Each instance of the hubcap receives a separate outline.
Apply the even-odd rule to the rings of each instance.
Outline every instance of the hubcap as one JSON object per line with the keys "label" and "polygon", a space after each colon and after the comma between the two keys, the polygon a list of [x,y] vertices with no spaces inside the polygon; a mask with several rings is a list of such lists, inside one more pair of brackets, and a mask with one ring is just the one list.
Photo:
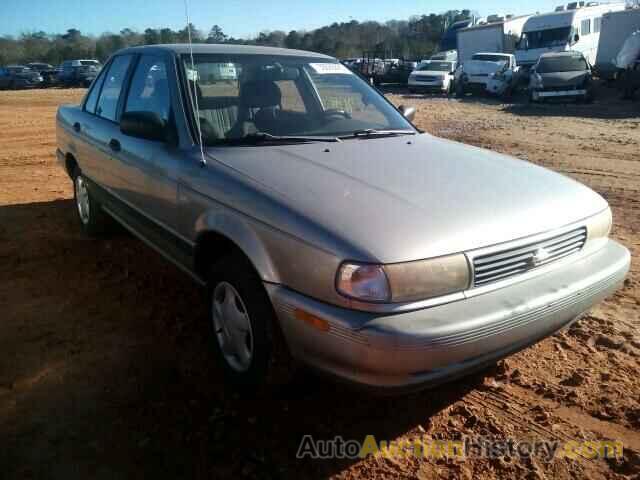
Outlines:
{"label": "hubcap", "polygon": [[238,372],[244,372],[250,367],[253,354],[253,336],[248,312],[240,295],[232,285],[226,282],[221,282],[215,288],[212,301],[212,314],[214,331],[223,355],[229,366]]}
{"label": "hubcap", "polygon": [[76,201],[79,214],[81,220],[83,224],[88,224],[90,217],[90,210],[89,195],[86,183],[84,181],[82,176],[78,175],[75,182],[76,196]]}

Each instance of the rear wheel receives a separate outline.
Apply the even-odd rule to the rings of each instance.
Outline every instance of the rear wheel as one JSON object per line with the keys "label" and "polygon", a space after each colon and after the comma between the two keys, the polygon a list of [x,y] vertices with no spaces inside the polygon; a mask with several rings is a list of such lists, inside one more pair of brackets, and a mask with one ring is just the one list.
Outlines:
{"label": "rear wheel", "polygon": [[456,87],[456,93],[457,97],[464,97],[466,93],[466,89],[463,81],[458,81]]}
{"label": "rear wheel", "polygon": [[74,197],[79,220],[84,231],[91,236],[99,236],[108,231],[111,220],[103,210],[101,206],[91,193],[86,179],[77,167],[73,172],[74,192]]}

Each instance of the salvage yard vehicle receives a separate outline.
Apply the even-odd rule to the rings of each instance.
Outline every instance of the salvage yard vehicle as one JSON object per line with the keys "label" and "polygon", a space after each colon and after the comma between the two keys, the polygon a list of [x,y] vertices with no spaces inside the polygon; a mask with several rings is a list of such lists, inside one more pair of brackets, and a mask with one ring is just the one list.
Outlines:
{"label": "salvage yard vehicle", "polygon": [[34,88],[42,86],[43,82],[42,76],[36,71],[32,70],[28,67],[20,65],[12,65],[5,67],[0,67],[0,89],[11,89]]}
{"label": "salvage yard vehicle", "polygon": [[596,2],[571,2],[564,6],[558,7],[555,12],[540,14],[530,17],[522,28],[522,35],[515,53],[517,58],[518,65],[527,70],[534,65],[543,53],[559,52],[571,50],[581,52],[590,64],[595,64],[598,53],[598,47],[603,15],[610,12],[622,11],[626,8],[625,2],[600,3]]}
{"label": "salvage yard vehicle", "polygon": [[517,43],[521,37],[523,25],[531,15],[515,16],[510,15],[505,17],[495,15],[489,17],[484,21],[472,26],[457,31],[457,40],[458,62],[464,63],[472,58],[475,53],[485,52],[514,53]]}
{"label": "salvage yard vehicle", "polygon": [[101,65],[97,60],[85,59],[80,60],[69,60],[62,63],[60,72],[58,75],[58,80],[66,86],[81,86],[88,87],[96,77],[100,71]]}
{"label": "salvage yard vehicle", "polygon": [[619,67],[615,61],[618,54],[631,34],[640,29],[640,8],[629,8],[621,11],[606,13],[602,16],[601,29],[596,60],[593,68],[598,77],[603,79],[612,80],[616,78]]}
{"label": "salvage yard vehicle", "polygon": [[494,53],[476,53],[456,70],[455,75],[456,95],[463,96],[468,93],[479,92],[486,92],[488,83],[491,77],[499,73],[505,78],[508,78],[510,82],[517,82],[517,74],[518,70],[514,54]]}
{"label": "salvage yard vehicle", "polygon": [[583,55],[578,52],[543,53],[530,72],[529,96],[531,102],[539,102],[550,99],[562,99],[573,98],[577,100],[589,101],[593,98],[591,69]]}
{"label": "salvage yard vehicle", "polygon": [[618,52],[613,62],[617,69],[616,76],[620,87],[624,94],[623,98],[628,99],[633,99],[635,93],[640,87],[640,29],[629,35]]}
{"label": "salvage yard vehicle", "polygon": [[411,93],[423,91],[421,92],[445,93],[449,94],[453,93],[454,80],[454,74],[456,67],[456,63],[448,61],[436,61],[430,60],[421,62],[418,68],[411,73],[408,79],[408,88]]}
{"label": "salvage yard vehicle", "polygon": [[30,69],[39,73],[43,79],[43,86],[47,86],[54,85],[57,81],[57,74],[56,70],[52,65],[44,63],[32,62],[34,63],[28,63],[27,65]]}
{"label": "salvage yard vehicle", "polygon": [[[275,378],[290,359],[347,381],[389,392],[416,389],[452,379],[492,363],[559,330],[618,288],[629,268],[629,251],[609,238],[612,216],[606,200],[576,181],[528,162],[421,133],[412,125],[413,109],[393,106],[384,96],[333,58],[315,53],[266,47],[197,44],[190,55],[189,45],[134,47],[120,51],[111,58],[79,106],[60,106],[57,115],[57,158],[73,181],[76,207],[82,228],[91,235],[104,231],[111,216],[206,287],[214,349],[229,380],[249,390]],[[233,62],[239,77],[235,83],[206,83],[205,76],[192,74]]]}

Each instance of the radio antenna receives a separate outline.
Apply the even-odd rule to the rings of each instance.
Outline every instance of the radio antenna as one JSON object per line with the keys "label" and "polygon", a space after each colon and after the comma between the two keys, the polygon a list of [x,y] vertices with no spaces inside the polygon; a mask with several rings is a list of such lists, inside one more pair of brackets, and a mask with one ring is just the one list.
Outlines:
{"label": "radio antenna", "polygon": [[187,22],[187,31],[191,66],[193,78],[193,86],[194,92],[191,91],[191,85],[189,75],[187,75],[187,83],[190,95],[194,101],[196,125],[201,157],[201,165],[204,166],[207,164],[204,150],[200,116],[197,91],[197,86],[198,74],[196,69],[194,60],[192,39],[191,24],[189,12],[189,0],[184,0],[185,15]]}

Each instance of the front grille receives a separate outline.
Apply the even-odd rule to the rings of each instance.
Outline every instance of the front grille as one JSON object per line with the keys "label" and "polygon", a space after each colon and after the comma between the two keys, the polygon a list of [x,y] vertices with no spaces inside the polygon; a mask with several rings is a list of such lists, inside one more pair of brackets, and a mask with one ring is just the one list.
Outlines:
{"label": "front grille", "polygon": [[566,233],[541,241],[522,246],[479,256],[473,259],[474,277],[474,286],[478,287],[515,276],[572,254],[582,249],[586,241],[587,231],[584,226]]}
{"label": "front grille", "polygon": [[548,92],[569,91],[575,90],[579,90],[581,88],[580,87],[572,85],[567,85],[563,86],[544,87],[542,91]]}
{"label": "front grille", "polygon": [[442,78],[437,76],[420,75],[416,75],[413,77],[415,81],[422,82],[435,82],[442,81]]}

